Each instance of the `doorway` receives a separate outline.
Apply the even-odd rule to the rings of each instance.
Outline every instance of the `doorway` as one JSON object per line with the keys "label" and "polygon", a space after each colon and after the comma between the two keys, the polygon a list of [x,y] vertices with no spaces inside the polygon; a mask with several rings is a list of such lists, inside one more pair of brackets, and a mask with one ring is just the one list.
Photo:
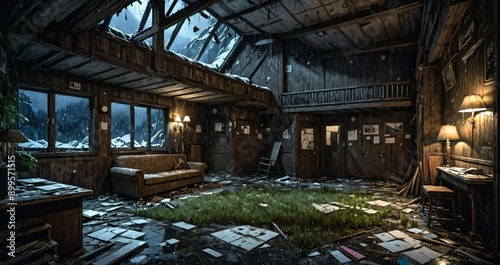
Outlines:
{"label": "doorway", "polygon": [[302,123],[298,123],[298,130],[299,134],[298,137],[299,159],[298,166],[299,164],[298,176],[305,178],[317,177],[318,173],[318,142],[318,134],[316,126],[313,124]]}
{"label": "doorway", "polygon": [[343,140],[341,136],[341,125],[330,125],[324,127],[324,133],[323,158],[322,160],[323,164],[323,175],[328,177],[337,178],[341,177],[344,174],[343,163]]}

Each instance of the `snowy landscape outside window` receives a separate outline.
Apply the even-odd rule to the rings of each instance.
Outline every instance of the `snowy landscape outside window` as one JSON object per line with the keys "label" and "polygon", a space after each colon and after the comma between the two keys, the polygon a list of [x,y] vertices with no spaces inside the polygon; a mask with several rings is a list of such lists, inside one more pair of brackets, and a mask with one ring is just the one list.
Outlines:
{"label": "snowy landscape outside window", "polygon": [[28,122],[19,122],[18,127],[21,132],[28,138],[29,142],[20,143],[17,145],[27,150],[48,150],[48,122],[49,118],[48,111],[48,94],[46,93],[22,89],[19,89],[19,97],[20,101],[19,106],[19,113],[28,119]]}
{"label": "snowy landscape outside window", "polygon": [[86,98],[56,94],[55,98],[56,116],[56,149],[73,149],[88,150],[89,146],[90,132],[90,100]]}
{"label": "snowy landscape outside window", "polygon": [[165,130],[165,110],[142,106],[136,106],[129,104],[112,102],[111,109],[111,147],[115,149],[159,149],[165,147],[165,139],[166,135]]}
{"label": "snowy landscape outside window", "polygon": [[[130,5],[112,16],[109,26],[111,28],[118,30],[126,36],[126,39],[128,39],[135,33],[139,32],[139,25],[147,6],[149,1],[135,1]],[[148,16],[145,24],[144,29],[150,27],[152,24],[152,12],[150,12]],[[152,45],[151,39],[147,39],[148,44]]]}
{"label": "snowy landscape outside window", "polygon": [[[18,127],[23,133],[28,138],[29,142],[23,143],[19,143],[19,146],[27,150],[38,151],[90,151],[91,119],[90,99],[85,97],[65,95],[51,92],[40,92],[22,88],[24,89],[19,89],[19,112],[27,118],[28,122],[19,122]],[[50,130],[55,130],[55,138],[50,143],[48,135]],[[54,116],[49,115],[49,106],[54,106]],[[49,123],[50,120],[55,120],[54,125]]]}

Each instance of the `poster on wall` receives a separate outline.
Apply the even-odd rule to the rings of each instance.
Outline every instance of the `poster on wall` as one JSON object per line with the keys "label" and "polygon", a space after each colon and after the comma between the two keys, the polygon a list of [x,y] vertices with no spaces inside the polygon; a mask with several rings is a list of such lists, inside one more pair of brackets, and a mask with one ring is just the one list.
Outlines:
{"label": "poster on wall", "polygon": [[385,123],[385,134],[402,134],[403,132],[403,123],[401,122],[388,122],[390,123]]}
{"label": "poster on wall", "polygon": [[379,133],[379,125],[369,124],[371,125],[363,125],[363,134],[366,135],[378,135]]}
{"label": "poster on wall", "polygon": [[314,149],[314,128],[302,128],[301,133],[301,149],[305,150],[310,149]]}

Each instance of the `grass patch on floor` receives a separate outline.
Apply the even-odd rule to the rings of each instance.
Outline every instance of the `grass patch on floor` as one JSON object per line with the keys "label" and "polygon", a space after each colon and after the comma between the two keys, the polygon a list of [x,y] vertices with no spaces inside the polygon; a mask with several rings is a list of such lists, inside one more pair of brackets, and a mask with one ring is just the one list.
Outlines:
{"label": "grass patch on floor", "polygon": [[174,210],[164,207],[157,207],[145,208],[137,207],[130,210],[135,214],[158,220],[167,220],[171,222],[183,221],[199,226],[207,226],[211,224],[234,225],[249,225],[274,230],[272,222],[276,223],[288,237],[291,245],[305,251],[321,246],[339,237],[351,234],[362,229],[366,229],[378,225],[385,216],[389,213],[390,209],[382,210],[375,214],[367,214],[358,209],[345,209],[325,214],[315,209],[311,203],[320,204],[334,202],[339,202],[352,206],[369,208],[366,202],[371,199],[367,196],[350,196],[330,188],[310,189],[286,189],[266,186],[262,187],[253,186],[240,188],[235,191],[224,191],[209,195],[200,194],[200,197],[181,200],[181,204]]}

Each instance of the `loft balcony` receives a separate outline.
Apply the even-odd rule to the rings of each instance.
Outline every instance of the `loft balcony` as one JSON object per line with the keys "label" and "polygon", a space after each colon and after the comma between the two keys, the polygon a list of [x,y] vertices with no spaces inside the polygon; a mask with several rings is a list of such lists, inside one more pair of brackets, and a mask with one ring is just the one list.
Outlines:
{"label": "loft balcony", "polygon": [[283,93],[281,97],[281,105],[285,113],[308,112],[319,112],[340,113],[359,112],[377,110],[392,110],[407,109],[415,106],[415,100],[416,96],[415,87],[415,82],[411,81],[404,81],[400,82],[396,82],[373,85],[317,90],[298,92]]}

